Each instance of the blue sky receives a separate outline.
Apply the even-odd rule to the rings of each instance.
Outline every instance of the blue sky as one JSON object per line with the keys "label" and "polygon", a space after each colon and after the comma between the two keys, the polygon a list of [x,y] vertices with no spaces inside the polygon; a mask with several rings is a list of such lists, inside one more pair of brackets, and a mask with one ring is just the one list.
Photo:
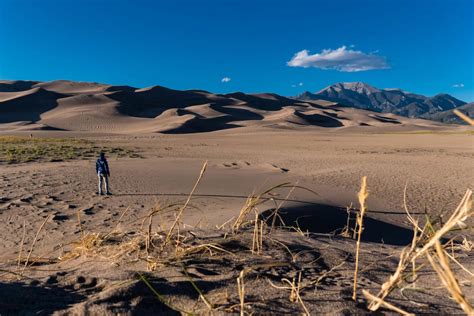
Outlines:
{"label": "blue sky", "polygon": [[430,96],[442,92],[449,93],[465,101],[474,101],[473,28],[474,0],[416,0],[398,1],[386,0],[336,1],[202,0],[147,1],[87,0],[0,0],[0,79],[52,80],[63,79],[133,85],[137,87],[160,85],[178,89],[202,89],[220,93],[236,91],[253,92],[273,92],[285,95],[294,95],[306,90],[317,91],[333,83],[344,81],[363,81],[381,88],[398,88]]}

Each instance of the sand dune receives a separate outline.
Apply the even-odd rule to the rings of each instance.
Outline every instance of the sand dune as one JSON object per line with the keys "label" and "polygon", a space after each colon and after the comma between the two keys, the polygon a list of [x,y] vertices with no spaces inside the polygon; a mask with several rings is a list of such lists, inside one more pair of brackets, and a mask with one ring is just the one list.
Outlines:
{"label": "sand dune", "polygon": [[40,87],[46,90],[52,91],[65,94],[89,94],[102,93],[110,90],[107,90],[113,86],[110,85],[103,84],[84,82],[78,82],[63,80],[55,80],[57,81],[44,82],[38,83],[33,86],[36,87]]}
{"label": "sand dune", "polygon": [[65,96],[61,94],[39,88],[33,88],[29,90],[17,92],[6,92],[0,93],[0,123],[9,123],[17,121],[27,121],[36,122],[40,121],[40,115],[54,109],[57,105],[57,100]]}
{"label": "sand dune", "polygon": [[336,103],[318,100],[305,102],[288,98],[274,94],[246,94],[239,92],[222,95],[200,90],[189,90],[183,91],[157,86],[140,89],[127,86],[115,86],[104,84],[60,80],[48,82],[24,81],[0,81],[0,122],[2,130],[53,129],[116,133],[184,133],[207,132],[242,127],[272,127],[299,128],[306,127],[333,128],[379,126],[389,126],[412,127],[421,126],[442,127],[442,124],[421,120],[416,120],[341,106]]}
{"label": "sand dune", "polygon": [[35,84],[39,83],[40,82],[34,81],[25,81],[21,80],[15,81],[4,80],[0,80],[0,92],[16,92],[28,90],[32,88]]}

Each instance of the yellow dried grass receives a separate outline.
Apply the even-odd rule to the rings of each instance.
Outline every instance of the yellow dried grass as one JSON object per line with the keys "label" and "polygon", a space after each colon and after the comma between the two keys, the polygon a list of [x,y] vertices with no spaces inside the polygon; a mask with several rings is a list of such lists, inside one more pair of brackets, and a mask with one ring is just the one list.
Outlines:
{"label": "yellow dried grass", "polygon": [[406,207],[407,215],[413,226],[414,236],[410,247],[402,250],[399,263],[396,270],[382,286],[378,294],[375,296],[364,290],[364,294],[369,300],[368,308],[372,311],[376,311],[382,305],[393,310],[394,306],[388,303],[384,300],[392,290],[396,286],[402,282],[405,277],[403,274],[409,265],[412,264],[415,272],[415,260],[425,255],[435,271],[436,271],[444,286],[449,292],[453,298],[468,315],[473,315],[474,313],[472,306],[467,300],[461,289],[461,287],[449,265],[449,258],[466,270],[454,257],[449,255],[442,246],[440,241],[443,236],[449,232],[454,230],[456,226],[466,227],[465,221],[472,215],[472,190],[467,190],[461,201],[456,209],[450,217],[439,229],[435,229],[428,220],[423,229],[418,225],[418,221],[411,217]]}
{"label": "yellow dried grass", "polygon": [[353,292],[352,299],[356,301],[357,293],[356,295],[357,289],[357,282],[358,270],[359,258],[360,244],[361,236],[363,228],[363,218],[365,214],[366,210],[366,200],[368,196],[367,185],[367,176],[363,176],[361,183],[361,188],[358,194],[358,198],[360,206],[360,212],[357,217],[358,237],[357,235],[356,252],[355,264],[354,277]]}
{"label": "yellow dried grass", "polygon": [[463,113],[456,109],[452,111],[455,114],[470,125],[473,126],[474,126],[474,120],[469,117]]}
{"label": "yellow dried grass", "polygon": [[444,286],[448,290],[452,297],[460,306],[467,315],[474,315],[474,309],[467,300],[461,289],[459,283],[450,267],[445,251],[441,245],[441,243],[437,240],[434,247],[435,249],[435,254],[433,255],[428,252],[426,254],[429,261],[433,268],[437,273]]}
{"label": "yellow dried grass", "polygon": [[186,201],[179,211],[174,222],[173,223],[167,235],[163,244],[163,248],[169,242],[172,237],[175,228],[178,227],[179,229],[180,222],[184,211],[188,205],[190,201],[192,196],[197,188],[206,170],[208,163],[206,160],[203,165],[197,180],[196,181]]}

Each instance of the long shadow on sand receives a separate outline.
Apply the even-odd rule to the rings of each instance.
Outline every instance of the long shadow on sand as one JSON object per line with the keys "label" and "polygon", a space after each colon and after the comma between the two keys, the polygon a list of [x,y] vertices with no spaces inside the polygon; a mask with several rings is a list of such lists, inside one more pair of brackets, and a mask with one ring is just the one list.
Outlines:
{"label": "long shadow on sand", "polygon": [[0,283],[0,315],[49,315],[56,311],[65,309],[72,304],[77,303],[84,299],[84,296],[75,293],[69,290],[55,286],[47,286],[49,287],[31,285],[19,282],[11,283]]}
{"label": "long shadow on sand", "polygon": [[[275,224],[279,226],[289,226],[298,227],[303,231],[308,231],[314,233],[334,233],[341,232],[342,228],[346,226],[347,220],[347,214],[346,209],[338,207],[321,204],[312,204],[279,209],[278,213],[280,218],[276,218]],[[362,234],[361,240],[368,242],[381,242],[394,245],[407,245],[412,241],[413,233],[411,230],[392,224],[365,216],[364,219],[364,230]],[[261,213],[262,218],[266,220],[268,224],[272,224],[274,209],[270,209]],[[354,227],[354,220],[350,222],[351,227]],[[352,219],[356,215],[352,214]]]}
{"label": "long shadow on sand", "polygon": [[[123,196],[152,196],[177,197],[188,197],[190,193],[118,193],[113,195],[118,197]],[[219,198],[240,199],[245,200],[249,197],[246,195],[236,195],[214,194],[193,194],[193,198]],[[272,197],[271,200],[276,201],[282,201],[295,203],[309,205],[320,205],[310,201],[303,200],[297,199],[288,199],[284,198]],[[377,214],[388,214],[396,216],[406,216],[406,212],[402,211],[388,211],[370,210],[370,213]],[[415,215],[422,215],[426,213],[422,212],[412,211],[410,214]],[[270,198],[266,199],[270,201]]]}
{"label": "long shadow on sand", "polygon": [[[54,285],[31,285],[19,282],[11,283],[0,283],[0,315],[50,315],[58,311],[65,310],[76,304],[89,300],[90,302],[90,297],[76,293],[72,287],[61,287]],[[126,312],[133,315],[150,315],[154,314],[167,315],[180,315],[165,305],[156,298],[143,282],[137,282],[136,286],[118,291],[111,296],[95,299],[93,304],[98,305],[105,304],[108,311],[112,314],[123,314]],[[142,299],[132,306],[131,302],[138,297]]]}

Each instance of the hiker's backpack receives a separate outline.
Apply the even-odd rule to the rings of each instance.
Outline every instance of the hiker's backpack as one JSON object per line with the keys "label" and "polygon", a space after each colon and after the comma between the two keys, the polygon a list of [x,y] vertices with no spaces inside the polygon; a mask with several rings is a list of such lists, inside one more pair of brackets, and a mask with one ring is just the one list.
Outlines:
{"label": "hiker's backpack", "polygon": [[106,164],[105,160],[98,159],[96,165],[97,163],[97,172],[100,174],[107,174],[107,171]]}

